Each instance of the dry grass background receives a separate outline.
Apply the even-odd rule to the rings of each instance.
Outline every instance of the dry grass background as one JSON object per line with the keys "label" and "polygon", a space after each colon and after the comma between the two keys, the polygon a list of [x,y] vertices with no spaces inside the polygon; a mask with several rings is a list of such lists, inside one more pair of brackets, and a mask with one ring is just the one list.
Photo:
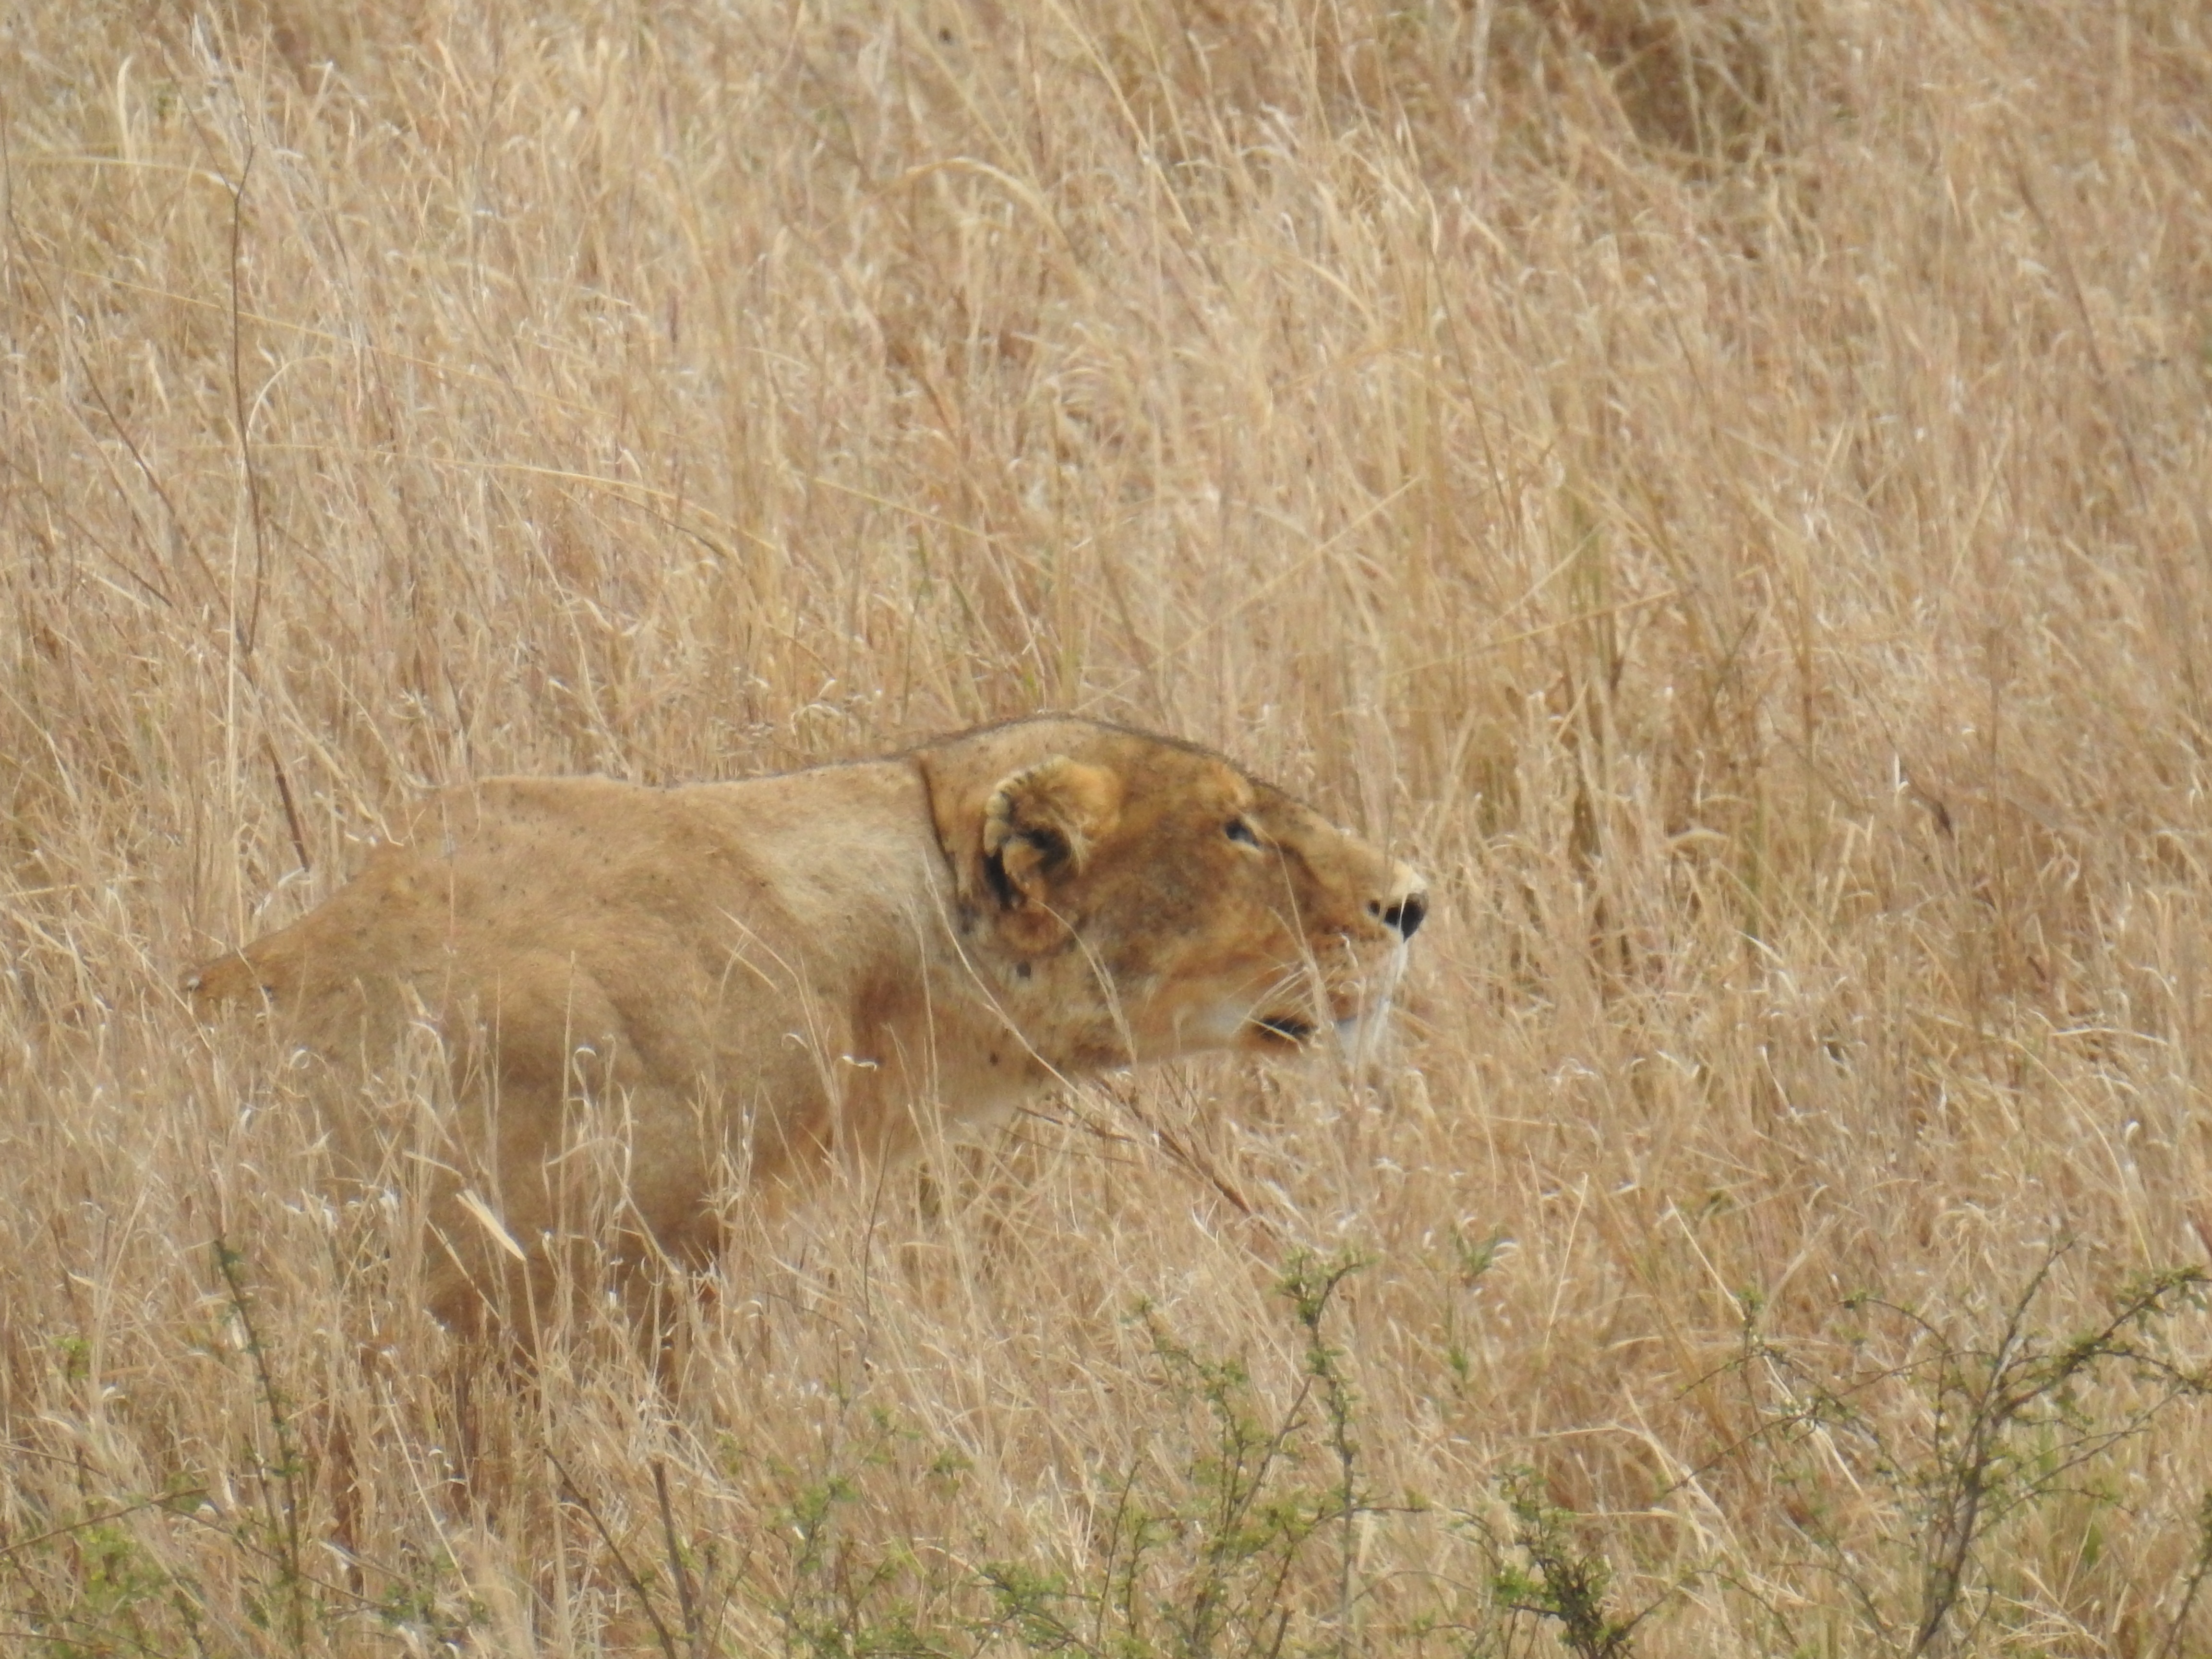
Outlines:
{"label": "dry grass background", "polygon": [[[167,5],[27,0],[0,22],[0,1649],[53,1654],[191,1652],[2144,1654],[2204,1652],[2205,1327],[2176,1285],[2110,1342],[2085,1346],[2142,1274],[2206,1259],[2208,923],[2212,31],[2193,6],[1887,0],[1020,0]],[[1391,1052],[1364,1068],[1192,1065],[1051,1102],[1007,1144],[887,1193],[835,1195],[744,1251],[693,1308],[683,1387],[588,1331],[526,1382],[460,1356],[416,1308],[404,1218],[330,1210],[283,1084],[193,1027],[173,988],[183,968],[327,893],[387,810],[445,781],[526,769],[668,780],[787,767],[1048,706],[1212,741],[1423,862],[1437,884]],[[1364,1265],[1305,1315],[1280,1282],[1351,1250]]]}

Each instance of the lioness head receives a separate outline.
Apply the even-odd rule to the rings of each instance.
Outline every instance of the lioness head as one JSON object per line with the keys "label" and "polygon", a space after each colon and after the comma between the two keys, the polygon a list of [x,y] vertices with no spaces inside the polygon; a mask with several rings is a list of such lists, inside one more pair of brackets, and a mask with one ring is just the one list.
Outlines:
{"label": "lioness head", "polygon": [[1194,746],[1093,722],[1044,718],[976,732],[920,753],[939,834],[951,868],[961,929],[1019,982],[1046,981],[1059,998],[1097,1005],[1100,1018],[1077,1063],[1113,1065],[1226,1047],[1285,1048],[1371,1009],[1401,950],[1426,915],[1426,892],[1413,871],[1218,756]]}

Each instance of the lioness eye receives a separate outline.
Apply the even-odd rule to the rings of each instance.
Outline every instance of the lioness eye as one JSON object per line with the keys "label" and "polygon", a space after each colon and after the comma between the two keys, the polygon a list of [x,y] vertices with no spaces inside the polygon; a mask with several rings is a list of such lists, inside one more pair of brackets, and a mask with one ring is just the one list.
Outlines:
{"label": "lioness eye", "polygon": [[1261,846],[1259,838],[1249,824],[1241,817],[1230,820],[1225,828],[1225,833],[1230,840],[1256,848]]}

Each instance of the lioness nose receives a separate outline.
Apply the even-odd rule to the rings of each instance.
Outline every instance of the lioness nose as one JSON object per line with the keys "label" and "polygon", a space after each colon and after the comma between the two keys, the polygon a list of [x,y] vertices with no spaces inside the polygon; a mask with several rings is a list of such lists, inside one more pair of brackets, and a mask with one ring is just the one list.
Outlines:
{"label": "lioness nose", "polygon": [[1425,895],[1418,891],[1407,895],[1385,906],[1379,901],[1370,903],[1370,909],[1388,927],[1399,933],[1402,938],[1409,939],[1425,920],[1427,910],[1427,902]]}

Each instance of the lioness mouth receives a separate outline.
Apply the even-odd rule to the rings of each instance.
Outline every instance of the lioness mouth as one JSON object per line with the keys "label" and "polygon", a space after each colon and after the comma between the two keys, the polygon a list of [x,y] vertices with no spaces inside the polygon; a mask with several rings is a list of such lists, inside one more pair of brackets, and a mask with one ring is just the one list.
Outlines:
{"label": "lioness mouth", "polygon": [[1312,1036],[1316,1028],[1311,1023],[1291,1016],[1273,1015],[1255,1019],[1253,1023],[1270,1034],[1293,1042],[1302,1043]]}

